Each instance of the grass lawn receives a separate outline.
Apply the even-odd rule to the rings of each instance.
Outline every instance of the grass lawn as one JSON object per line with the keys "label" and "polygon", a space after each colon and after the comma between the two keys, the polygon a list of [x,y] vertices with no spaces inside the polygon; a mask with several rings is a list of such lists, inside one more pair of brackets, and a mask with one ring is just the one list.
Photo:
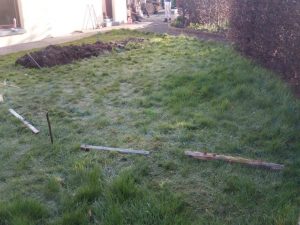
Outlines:
{"label": "grass lawn", "polygon": [[[133,31],[119,30],[82,40],[75,43],[118,40],[132,36],[148,38],[146,43],[130,46],[131,50],[79,61],[72,64],[39,70],[15,66],[14,62],[22,53],[0,57],[0,81],[19,86],[20,88],[0,86],[0,94],[4,94],[4,103],[0,104],[0,225],[29,225],[51,224],[73,225],[90,224],[115,225],[296,225],[299,214],[300,198],[300,102],[293,97],[290,91],[278,77],[242,57],[229,46],[211,42],[204,42],[184,37],[157,36]],[[285,164],[286,168],[281,172],[274,172],[221,162],[205,162],[185,157],[184,150],[215,152]],[[146,157],[103,152],[82,152],[79,147],[82,143],[115,147],[150,150],[152,155]],[[40,129],[41,133],[35,136],[7,111],[13,108]],[[45,112],[49,111],[54,137],[54,145],[50,144]]]}

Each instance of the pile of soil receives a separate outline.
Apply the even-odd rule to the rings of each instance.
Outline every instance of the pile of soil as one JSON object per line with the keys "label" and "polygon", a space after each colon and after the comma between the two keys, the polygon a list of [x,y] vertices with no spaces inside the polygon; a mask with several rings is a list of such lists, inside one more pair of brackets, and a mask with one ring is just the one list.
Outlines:
{"label": "pile of soil", "polygon": [[16,64],[19,64],[27,68],[52,67],[58,65],[62,65],[71,63],[76,60],[87,58],[94,57],[113,51],[115,49],[125,49],[128,43],[140,43],[144,41],[144,39],[138,38],[130,38],[125,40],[117,42],[113,42],[105,43],[99,41],[93,44],[83,44],[78,46],[76,45],[65,46],[51,45],[42,50],[34,52],[29,53],[21,57],[16,60]]}

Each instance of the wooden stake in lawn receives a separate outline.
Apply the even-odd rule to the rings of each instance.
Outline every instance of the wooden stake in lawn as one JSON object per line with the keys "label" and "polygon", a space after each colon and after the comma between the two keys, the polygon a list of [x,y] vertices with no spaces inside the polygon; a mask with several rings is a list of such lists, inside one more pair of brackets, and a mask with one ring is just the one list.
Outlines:
{"label": "wooden stake in lawn", "polygon": [[4,99],[2,94],[0,94],[0,103],[4,102]]}
{"label": "wooden stake in lawn", "polygon": [[83,144],[82,146],[81,144],[81,150],[86,151],[93,150],[106,151],[110,151],[122,153],[127,154],[134,154],[149,155],[150,153],[149,151],[139,150],[124,149],[120,148],[116,148],[100,146],[95,146],[87,145]]}
{"label": "wooden stake in lawn", "polygon": [[266,162],[258,160],[246,159],[247,158],[228,156],[224,155],[220,155],[212,153],[198,152],[187,151],[186,150],[185,155],[202,160],[219,160],[228,162],[233,163],[237,163],[249,165],[249,166],[254,167],[263,168],[273,170],[282,170],[284,167],[284,165]]}
{"label": "wooden stake in lawn", "polygon": [[50,138],[52,145],[53,143],[53,138],[51,126],[49,118],[49,115],[47,111],[46,116],[48,125]]}
{"label": "wooden stake in lawn", "polygon": [[17,118],[22,121],[24,125],[28,127],[34,134],[38,134],[39,132],[40,131],[33,126],[20,115],[12,109],[9,109],[9,112]]}

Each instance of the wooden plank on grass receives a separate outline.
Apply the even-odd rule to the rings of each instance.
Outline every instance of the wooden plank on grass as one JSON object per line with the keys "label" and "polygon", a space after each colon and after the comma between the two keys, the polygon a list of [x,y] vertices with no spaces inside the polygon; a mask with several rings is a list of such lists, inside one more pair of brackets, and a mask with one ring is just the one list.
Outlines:
{"label": "wooden plank on grass", "polygon": [[2,94],[0,94],[0,103],[4,102],[4,99]]}
{"label": "wooden plank on grass", "polygon": [[12,109],[9,109],[9,112],[21,121],[22,121],[24,125],[30,129],[34,134],[38,134],[39,132],[39,130],[37,129],[27,121],[20,115]]}
{"label": "wooden plank on grass", "polygon": [[202,152],[198,152],[186,151],[185,154],[187,156],[202,160],[219,160],[228,162],[232,163],[236,163],[245,164],[254,167],[263,168],[273,170],[282,170],[284,167],[284,165],[280,164],[266,162],[258,160],[254,160],[240,157],[237,157],[222,155],[211,153]]}
{"label": "wooden plank on grass", "polygon": [[81,144],[81,150],[87,151],[92,150],[106,151],[110,151],[122,153],[127,154],[136,154],[145,155],[149,155],[150,153],[149,151],[139,150],[135,150],[119,148],[107,147],[101,146],[97,146],[87,145],[83,144],[82,146]]}

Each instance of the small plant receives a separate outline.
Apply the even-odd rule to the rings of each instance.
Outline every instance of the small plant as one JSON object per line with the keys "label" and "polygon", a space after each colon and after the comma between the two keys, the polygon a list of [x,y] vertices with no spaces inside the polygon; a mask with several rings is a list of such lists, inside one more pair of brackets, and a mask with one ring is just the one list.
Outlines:
{"label": "small plant", "polygon": [[112,196],[115,200],[122,203],[123,202],[127,200],[131,200],[136,197],[140,194],[138,189],[133,178],[130,173],[125,172],[124,174],[118,177],[113,181],[111,186]]}
{"label": "small plant", "polygon": [[60,187],[61,185],[58,180],[59,179],[51,178],[50,178],[47,183],[45,189],[45,194],[48,198],[52,198],[53,197],[60,191]]}
{"label": "small plant", "polygon": [[67,213],[64,214],[63,217],[56,225],[85,225],[89,223],[88,217],[86,212],[82,210],[77,210],[75,211],[74,211]]}
{"label": "small plant", "polygon": [[206,24],[208,23],[203,24],[197,23],[190,23],[188,27],[190,29],[202,31],[213,32],[213,33],[222,32],[227,30],[227,24],[225,23],[221,25],[212,23],[213,24]]}
{"label": "small plant", "polygon": [[33,199],[16,199],[9,204],[4,206],[4,204],[0,204],[0,224],[3,225],[17,224],[30,225],[44,224],[43,221],[47,218],[48,214],[48,212],[46,208],[37,201]]}
{"label": "small plant", "polygon": [[171,25],[178,28],[182,28],[186,27],[188,23],[188,19],[186,17],[182,16],[178,16],[175,20],[174,19]]}

